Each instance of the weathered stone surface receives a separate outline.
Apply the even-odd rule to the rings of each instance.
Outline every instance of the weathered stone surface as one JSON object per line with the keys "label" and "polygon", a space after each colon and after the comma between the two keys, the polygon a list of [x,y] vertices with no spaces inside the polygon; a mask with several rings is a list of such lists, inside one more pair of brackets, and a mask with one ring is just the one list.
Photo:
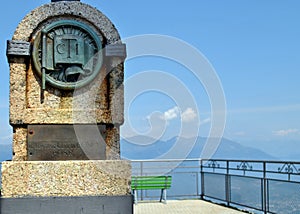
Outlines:
{"label": "weathered stone surface", "polygon": [[[32,123],[47,124],[65,123],[69,124],[74,123],[98,123],[123,124],[123,71],[122,60],[112,57],[106,60],[107,66],[103,67],[97,79],[86,88],[68,92],[63,92],[48,85],[44,95],[44,103],[41,102],[41,78],[37,75],[31,64],[21,63],[10,63],[10,78],[11,82],[10,99],[10,120],[11,124],[28,124]],[[61,19],[68,19],[77,20],[87,24],[104,37],[107,44],[121,43],[119,34],[114,26],[108,18],[95,8],[80,2],[72,1],[68,2],[57,2],[44,5],[30,12],[22,21],[14,33],[13,40],[17,40],[30,42],[34,41],[37,34],[45,25]],[[80,103],[75,101],[80,99]],[[72,114],[75,110],[76,114]]]}
{"label": "weathered stone surface", "polygon": [[16,161],[26,161],[27,159],[27,128],[21,127],[15,127],[13,131],[13,160]]}
{"label": "weathered stone surface", "polygon": [[[14,153],[13,160],[18,161],[27,160],[27,124],[106,124],[108,128],[108,134],[105,139],[107,144],[106,154],[108,159],[119,159],[120,155],[119,142],[119,126],[123,124],[124,120],[124,89],[123,84],[124,78],[123,57],[110,56],[106,58],[99,74],[88,86],[72,91],[67,91],[58,89],[46,84],[46,91],[41,91],[41,78],[34,69],[32,59],[17,58],[10,62],[10,123],[16,131],[14,135]],[[39,32],[46,26],[51,23],[64,19],[77,20],[87,25],[103,38],[105,42],[102,46],[113,44],[121,44],[120,37],[118,32],[110,20],[97,9],[86,4],[76,1],[62,1],[44,5],[32,11],[21,21],[14,34],[12,40],[28,42],[33,44]],[[20,132],[19,127],[22,127],[22,135]]]}
{"label": "weathered stone surface", "polygon": [[42,162],[21,161],[19,162],[4,162],[2,165],[2,196],[7,198],[14,197],[36,197],[59,196],[97,196],[104,195],[108,196],[115,195],[130,195],[131,168],[130,163],[126,161],[109,160],[107,161],[64,161]]}
{"label": "weathered stone surface", "polygon": [[106,132],[107,137],[106,156],[107,159],[110,160],[120,159],[120,138],[120,127],[108,126]]}
{"label": "weathered stone surface", "polygon": [[[8,45],[7,55],[10,68],[10,123],[13,128],[13,161],[2,162],[2,184],[1,191],[3,199],[9,201],[27,198],[42,200],[48,197],[56,198],[61,197],[67,198],[79,196],[87,200],[92,196],[105,196],[106,200],[121,196],[114,205],[124,198],[130,198],[126,202],[132,213],[132,205],[130,188],[131,180],[131,166],[129,161],[120,161],[120,126],[124,121],[124,66],[124,59],[126,55],[126,46],[120,41],[120,37],[116,29],[109,19],[95,8],[77,1],[54,1],[32,11],[21,21]],[[92,76],[77,89],[75,84],[79,85],[86,76]],[[102,57],[106,52],[103,48],[112,45],[106,56]],[[21,209],[20,213],[29,213],[25,210]],[[64,211],[62,207],[58,208],[60,213]],[[82,206],[79,213],[84,212]],[[114,212],[111,207],[108,212]],[[54,81],[60,81],[59,85]],[[49,80],[50,76],[55,78]]]}
{"label": "weathered stone surface", "polygon": [[22,21],[18,27],[13,37],[14,40],[20,40],[24,41],[29,40],[31,36],[29,31],[34,31],[41,23],[47,21],[51,17],[60,17],[65,18],[69,15],[70,16],[84,17],[88,21],[98,28],[99,28],[108,41],[108,45],[116,42],[120,42],[120,38],[118,33],[116,29],[112,23],[105,15],[95,8],[89,5],[79,2],[58,2],[56,3],[52,3],[44,5],[30,12]]}

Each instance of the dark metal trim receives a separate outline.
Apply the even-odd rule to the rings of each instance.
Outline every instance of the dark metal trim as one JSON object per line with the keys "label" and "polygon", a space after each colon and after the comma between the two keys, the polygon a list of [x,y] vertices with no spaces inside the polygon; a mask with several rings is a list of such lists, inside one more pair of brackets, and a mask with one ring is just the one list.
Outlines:
{"label": "dark metal trim", "polygon": [[127,57],[126,48],[126,44],[110,44],[112,45],[107,45],[105,48],[105,56],[110,57],[118,57],[125,58]]}
{"label": "dark metal trim", "polygon": [[8,58],[10,57],[14,57],[16,56],[20,57],[22,56],[26,57],[30,56],[30,52],[31,48],[30,42],[21,41],[13,40],[7,40],[7,49],[6,53]]}
{"label": "dark metal trim", "polygon": [[0,213],[3,214],[42,214],[40,213],[47,214],[59,213],[70,214],[88,214],[92,213],[103,214],[107,213],[122,214],[133,214],[133,199],[132,195],[125,195],[123,196],[97,196],[75,197],[43,197],[9,198],[0,198]]}

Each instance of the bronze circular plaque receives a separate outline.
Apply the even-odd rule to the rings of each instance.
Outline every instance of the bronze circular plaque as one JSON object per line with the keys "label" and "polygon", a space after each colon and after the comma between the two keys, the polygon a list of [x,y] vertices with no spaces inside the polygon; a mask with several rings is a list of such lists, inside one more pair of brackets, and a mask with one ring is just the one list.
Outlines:
{"label": "bronze circular plaque", "polygon": [[70,90],[83,86],[91,82],[99,73],[103,63],[102,46],[103,38],[95,33],[95,31],[87,25],[78,21],[70,20],[60,20],[46,26],[38,35],[34,42],[33,49],[33,60],[34,66],[38,74],[42,79],[42,88],[45,89],[46,82],[59,89]]}

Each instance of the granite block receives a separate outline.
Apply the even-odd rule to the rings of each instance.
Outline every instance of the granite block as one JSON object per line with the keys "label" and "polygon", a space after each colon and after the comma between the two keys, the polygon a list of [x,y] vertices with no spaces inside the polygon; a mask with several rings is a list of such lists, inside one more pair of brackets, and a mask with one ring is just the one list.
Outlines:
{"label": "granite block", "polygon": [[6,198],[19,197],[51,197],[55,196],[59,197],[70,196],[103,196],[130,195],[131,171],[131,166],[128,161],[116,160],[109,160],[105,161],[29,161],[21,161],[3,162],[2,167],[2,197]]}

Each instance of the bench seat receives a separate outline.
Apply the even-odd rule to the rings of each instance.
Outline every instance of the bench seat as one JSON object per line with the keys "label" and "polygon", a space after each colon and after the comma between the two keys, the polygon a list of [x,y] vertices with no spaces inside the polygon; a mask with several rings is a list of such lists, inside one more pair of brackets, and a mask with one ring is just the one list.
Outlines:
{"label": "bench seat", "polygon": [[172,177],[170,176],[133,176],[132,179],[131,187],[133,192],[135,205],[136,203],[137,205],[137,198],[138,200],[137,194],[137,190],[149,190],[160,189],[161,191],[160,202],[164,201],[166,204],[167,198],[166,200],[167,194],[166,190],[170,188],[171,186]]}

